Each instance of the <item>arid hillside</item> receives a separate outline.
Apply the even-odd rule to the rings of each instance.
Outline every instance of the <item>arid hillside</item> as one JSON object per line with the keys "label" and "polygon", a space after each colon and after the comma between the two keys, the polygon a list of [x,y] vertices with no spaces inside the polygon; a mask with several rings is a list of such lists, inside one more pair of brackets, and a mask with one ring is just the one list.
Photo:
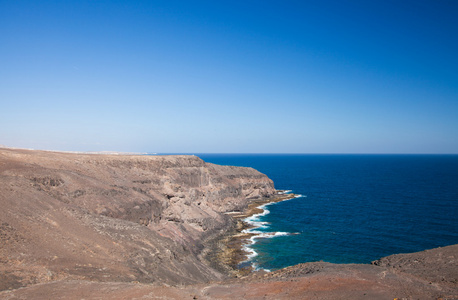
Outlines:
{"label": "arid hillside", "polygon": [[0,290],[63,279],[84,280],[186,284],[219,279],[225,277],[210,267],[205,258],[205,244],[229,228],[232,221],[224,212],[242,210],[249,200],[272,195],[275,191],[272,181],[254,169],[209,164],[194,156],[149,156],[78,154],[6,149],[0,149]]}
{"label": "arid hillside", "polygon": [[209,164],[194,156],[163,156],[63,153],[2,148],[0,152],[0,299],[395,299],[458,299],[458,244],[411,254],[400,254],[386,257],[367,265],[350,264],[340,265],[323,262],[306,263],[268,273],[254,272],[247,274],[227,271],[229,267],[222,267],[215,254],[236,226],[235,216],[246,213],[248,206],[263,200],[278,201],[272,180],[254,169]]}

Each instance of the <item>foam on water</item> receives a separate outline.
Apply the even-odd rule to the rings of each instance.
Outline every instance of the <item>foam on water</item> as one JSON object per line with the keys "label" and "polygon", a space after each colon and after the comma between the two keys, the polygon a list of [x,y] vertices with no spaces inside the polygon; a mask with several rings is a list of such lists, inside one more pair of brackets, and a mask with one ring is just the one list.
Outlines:
{"label": "foam on water", "polygon": [[[252,258],[242,266],[251,265],[256,269],[260,268],[274,270],[303,262],[320,261],[335,263],[367,263],[385,256],[398,253],[409,253],[458,243],[458,155],[346,155],[235,154],[212,154],[200,156],[206,161],[219,164],[252,167],[270,177],[282,195],[295,192],[294,198],[271,206],[265,205],[261,213],[246,220],[253,226],[252,231],[262,232],[266,237],[262,238],[260,233],[252,234],[259,237],[247,241],[245,248]],[[275,232],[300,232],[300,235],[275,236]]]}
{"label": "foam on water", "polygon": [[[261,231],[257,229],[268,229],[270,224],[269,222],[265,222],[260,220],[261,217],[265,216],[271,212],[265,207],[276,203],[268,203],[257,207],[263,210],[261,213],[258,213],[244,219],[245,222],[253,226],[253,228],[243,230],[242,233],[248,233],[253,234],[242,247],[242,248],[247,254],[247,259],[240,264],[251,262],[251,265],[254,270],[259,270],[263,269],[264,271],[271,272],[268,269],[260,268],[258,264],[250,261],[254,258],[259,255],[252,247],[256,242],[257,239],[268,238],[272,238],[282,236],[286,236],[300,233],[279,232],[275,232]],[[283,191],[277,193],[279,194],[284,194],[291,193],[291,190]],[[295,198],[302,197],[302,195],[296,195]],[[286,199],[285,201],[291,199]]]}
{"label": "foam on water", "polygon": [[287,194],[292,192],[292,190],[283,190],[276,192],[280,195]]}

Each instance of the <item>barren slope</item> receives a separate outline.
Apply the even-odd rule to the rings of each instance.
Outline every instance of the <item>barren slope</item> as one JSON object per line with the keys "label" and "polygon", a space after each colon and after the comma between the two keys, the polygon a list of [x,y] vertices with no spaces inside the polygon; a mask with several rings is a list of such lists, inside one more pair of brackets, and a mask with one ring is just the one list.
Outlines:
{"label": "barren slope", "polygon": [[224,212],[242,211],[255,199],[272,196],[275,192],[272,181],[254,169],[212,165],[192,156],[136,156],[56,153],[52,152],[0,149],[0,299],[287,299],[458,299],[458,245],[434,249],[417,253],[393,255],[376,261],[371,265],[340,265],[321,262],[301,264],[269,273],[254,273],[242,278],[230,278],[211,267],[206,255],[211,249],[208,245],[234,225],[234,220]]}
{"label": "barren slope", "polygon": [[[9,299],[139,299],[372,299],[458,299],[458,286],[456,282],[456,271],[446,268],[442,270],[443,257],[449,257],[448,264],[454,264],[456,269],[456,263],[458,256],[458,245],[455,245],[422,252],[402,255],[403,259],[412,262],[419,259],[429,262],[416,267],[416,275],[385,267],[375,265],[335,264],[321,262],[301,264],[266,274],[253,274],[248,277],[204,284],[198,284],[176,287],[169,287],[150,284],[113,282],[65,281],[57,281],[28,287],[11,291],[0,292],[0,298]],[[437,282],[429,281],[427,273],[434,273],[439,271],[447,282],[441,280]],[[391,262],[398,266],[398,256],[385,257],[384,262]]]}
{"label": "barren slope", "polygon": [[201,254],[205,242],[228,228],[231,219],[222,212],[244,209],[249,199],[274,194],[273,182],[264,175],[251,168],[239,168],[209,164],[194,156],[139,156],[74,154],[23,150],[0,149],[0,290],[61,279],[78,279],[102,281],[117,281],[162,282],[171,284],[204,282],[222,278],[222,274],[210,268]]}

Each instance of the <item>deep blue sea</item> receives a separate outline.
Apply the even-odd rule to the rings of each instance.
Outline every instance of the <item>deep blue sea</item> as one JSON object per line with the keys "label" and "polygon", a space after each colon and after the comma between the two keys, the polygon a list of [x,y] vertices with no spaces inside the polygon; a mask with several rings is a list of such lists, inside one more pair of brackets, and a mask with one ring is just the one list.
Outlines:
{"label": "deep blue sea", "polygon": [[259,268],[273,270],[303,262],[322,261],[337,263],[367,263],[387,255],[414,252],[458,243],[458,155],[310,155],[226,154],[197,154],[202,160],[218,164],[252,167],[267,175],[274,181],[277,190],[290,190],[301,197],[267,206],[265,214],[254,219],[262,227],[254,229],[259,233],[264,232],[267,238],[254,238],[254,244],[246,245],[252,253],[250,263]]}

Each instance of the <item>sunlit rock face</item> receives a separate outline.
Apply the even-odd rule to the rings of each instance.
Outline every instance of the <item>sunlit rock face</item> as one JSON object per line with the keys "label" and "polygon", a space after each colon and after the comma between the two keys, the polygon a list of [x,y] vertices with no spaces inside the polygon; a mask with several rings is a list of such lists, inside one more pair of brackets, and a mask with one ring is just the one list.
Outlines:
{"label": "sunlit rock face", "polygon": [[174,284],[204,282],[225,277],[210,267],[201,254],[207,242],[231,227],[233,220],[225,212],[243,210],[251,200],[270,196],[275,193],[273,182],[266,176],[251,168],[221,166],[207,163],[194,156],[160,156],[81,154],[5,149],[0,149],[0,256],[1,290],[56,280],[67,279],[106,281],[132,281]]}

